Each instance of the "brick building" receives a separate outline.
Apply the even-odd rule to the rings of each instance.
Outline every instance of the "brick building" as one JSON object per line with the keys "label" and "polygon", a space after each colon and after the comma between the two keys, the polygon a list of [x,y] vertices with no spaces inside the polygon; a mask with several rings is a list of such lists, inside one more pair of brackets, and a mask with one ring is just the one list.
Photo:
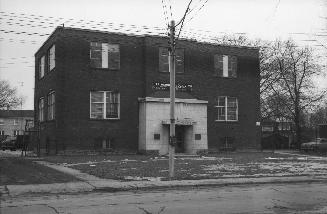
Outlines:
{"label": "brick building", "polygon": [[[154,36],[138,36],[70,28],[58,27],[35,54],[35,118],[40,131],[40,148],[47,151],[109,149],[131,151],[167,153],[169,130],[169,83],[167,38]],[[246,47],[235,47],[184,40],[177,42],[176,57],[176,136],[178,142],[176,152],[195,153],[210,150],[217,150],[232,144],[236,149],[256,148],[260,147],[260,128],[255,125],[260,119],[259,96],[259,66],[258,49]]]}

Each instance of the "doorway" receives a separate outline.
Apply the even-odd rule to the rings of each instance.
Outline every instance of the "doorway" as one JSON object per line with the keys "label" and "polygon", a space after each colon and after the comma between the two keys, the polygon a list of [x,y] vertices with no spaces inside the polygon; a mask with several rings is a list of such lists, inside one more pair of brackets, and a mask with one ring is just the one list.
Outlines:
{"label": "doorway", "polygon": [[184,144],[185,139],[184,134],[185,136],[185,127],[180,125],[176,125],[175,128],[176,143],[175,150],[176,153],[183,153],[185,152],[185,148]]}

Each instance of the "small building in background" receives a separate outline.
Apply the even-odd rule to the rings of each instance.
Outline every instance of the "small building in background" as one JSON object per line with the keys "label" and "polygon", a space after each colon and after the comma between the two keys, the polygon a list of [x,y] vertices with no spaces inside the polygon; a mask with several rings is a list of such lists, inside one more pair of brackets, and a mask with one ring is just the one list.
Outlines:
{"label": "small building in background", "polygon": [[262,124],[261,128],[262,134],[261,133],[262,139],[261,143],[262,145],[262,149],[289,149],[293,148],[294,133],[293,132],[293,122],[286,120],[265,120],[260,124]]}
{"label": "small building in background", "polygon": [[12,136],[23,135],[26,125],[29,126],[26,128],[30,128],[33,127],[34,115],[34,111],[32,110],[0,110],[0,135],[3,136]]}

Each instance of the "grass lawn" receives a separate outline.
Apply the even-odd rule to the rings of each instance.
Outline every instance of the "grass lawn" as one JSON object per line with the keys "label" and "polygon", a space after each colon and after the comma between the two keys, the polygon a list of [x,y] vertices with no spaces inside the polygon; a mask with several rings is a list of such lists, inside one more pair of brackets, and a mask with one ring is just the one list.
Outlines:
{"label": "grass lawn", "polygon": [[21,158],[0,158],[0,185],[35,184],[40,184],[61,183],[66,182],[77,181],[77,179],[69,175],[62,173],[50,168],[38,164],[29,159]]}
{"label": "grass lawn", "polygon": [[[184,179],[205,179],[218,178],[241,177],[287,176],[316,175],[327,174],[327,158],[311,158],[278,154],[274,153],[225,153],[205,156],[197,158],[177,158],[175,161],[175,179],[181,180]],[[113,156],[57,156],[44,158],[46,161],[64,165],[101,178],[114,179],[125,181],[134,180],[168,180],[168,161],[167,157],[161,157],[138,155],[115,155]]]}

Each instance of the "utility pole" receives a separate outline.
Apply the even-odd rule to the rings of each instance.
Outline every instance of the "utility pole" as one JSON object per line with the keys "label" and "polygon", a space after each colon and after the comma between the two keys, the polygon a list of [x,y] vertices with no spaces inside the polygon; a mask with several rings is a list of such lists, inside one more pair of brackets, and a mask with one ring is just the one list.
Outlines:
{"label": "utility pole", "polygon": [[174,157],[176,140],[175,135],[175,22],[176,21],[172,20],[169,27],[170,29],[170,39],[169,54],[168,58],[169,62],[170,82],[170,133],[168,149],[169,151],[169,175],[170,181],[174,176]]}

